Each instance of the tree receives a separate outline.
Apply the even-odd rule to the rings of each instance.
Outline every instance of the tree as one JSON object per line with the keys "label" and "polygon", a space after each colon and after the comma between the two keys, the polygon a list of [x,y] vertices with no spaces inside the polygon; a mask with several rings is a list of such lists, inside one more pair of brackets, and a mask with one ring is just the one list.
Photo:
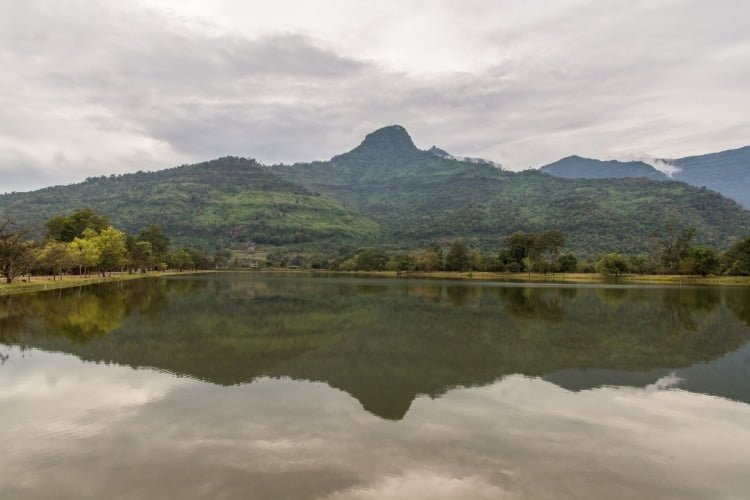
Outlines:
{"label": "tree", "polygon": [[49,271],[52,275],[54,280],[58,275],[62,277],[62,274],[75,265],[74,256],[69,246],[64,243],[52,240],[46,243],[40,250],[37,255],[36,262],[37,267],[45,271]]}
{"label": "tree", "polygon": [[465,271],[470,269],[471,263],[471,255],[468,246],[462,240],[454,240],[451,244],[448,253],[447,253],[445,262],[447,270],[452,271]]}
{"label": "tree", "polygon": [[654,233],[653,236],[656,240],[658,249],[657,258],[661,263],[665,271],[673,274],[678,271],[682,260],[688,257],[696,231],[693,227],[682,228],[674,221],[668,221],[662,231]]}
{"label": "tree", "polygon": [[181,270],[181,271],[191,269],[194,267],[194,263],[189,252],[185,249],[182,249],[168,256],[168,263],[171,268]]}
{"label": "tree", "polygon": [[723,257],[723,269],[726,274],[735,275],[750,275],[750,237],[748,237],[735,243],[726,251]]}
{"label": "tree", "polygon": [[88,271],[97,266],[99,262],[101,254],[99,248],[94,240],[95,235],[92,236],[93,231],[90,233],[85,233],[90,237],[76,237],[69,245],[73,257],[74,265],[79,266],[79,274],[84,274],[88,275]]}
{"label": "tree", "polygon": [[141,231],[137,239],[138,241],[150,243],[153,255],[158,260],[163,260],[168,252],[170,244],[170,240],[165,234],[160,225],[152,225]]}
{"label": "tree", "polygon": [[112,227],[107,227],[93,238],[94,242],[98,249],[100,254],[100,258],[98,264],[103,276],[122,266],[125,262],[126,249],[124,233]]}
{"label": "tree", "polygon": [[47,239],[64,242],[71,242],[77,237],[82,237],[85,230],[90,229],[98,233],[106,228],[110,226],[109,219],[105,216],[97,213],[90,209],[87,208],[75,210],[70,216],[61,215],[55,216],[46,223],[47,231]]}
{"label": "tree", "polygon": [[24,274],[32,265],[34,261],[34,243],[26,239],[27,231],[15,225],[10,219],[6,219],[0,223],[0,269],[8,284],[12,283],[16,276]]}
{"label": "tree", "polygon": [[385,270],[387,262],[386,256],[373,250],[367,250],[360,252],[356,257],[355,264],[356,270],[373,271],[380,271]]}
{"label": "tree", "polygon": [[443,265],[442,253],[439,248],[435,249],[429,249],[423,252],[418,252],[415,256],[416,264],[416,268],[420,271],[428,272],[440,270]]}
{"label": "tree", "polygon": [[597,261],[596,268],[597,272],[605,276],[617,278],[628,270],[627,260],[622,255],[615,253],[611,253],[603,256]]}
{"label": "tree", "polygon": [[687,274],[697,274],[704,276],[714,273],[719,268],[719,261],[715,251],[712,249],[704,247],[691,248],[687,257],[683,258],[681,262],[681,271]]}
{"label": "tree", "polygon": [[151,243],[147,241],[137,241],[129,253],[129,259],[132,266],[143,272],[147,271],[154,263],[153,255],[154,256]]}
{"label": "tree", "polygon": [[532,257],[540,263],[544,272],[554,271],[554,267],[559,256],[560,251],[564,244],[564,237],[561,231],[557,230],[551,230],[539,234],[535,236],[532,248]]}
{"label": "tree", "polygon": [[560,271],[564,273],[569,273],[577,271],[578,261],[575,255],[571,254],[567,254],[560,257],[559,262],[559,267]]}

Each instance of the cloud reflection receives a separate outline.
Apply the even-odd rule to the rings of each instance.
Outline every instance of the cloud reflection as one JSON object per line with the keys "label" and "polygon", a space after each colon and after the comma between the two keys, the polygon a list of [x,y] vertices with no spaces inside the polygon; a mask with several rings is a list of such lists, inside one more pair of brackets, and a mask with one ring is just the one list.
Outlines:
{"label": "cloud reflection", "polygon": [[25,357],[14,356],[0,380],[0,443],[5,451],[0,458],[0,497],[46,498],[53,491],[62,497],[292,498],[474,498],[531,497],[535,498],[738,497],[750,489],[750,405],[655,385],[643,389],[608,387],[572,392],[538,378],[510,376],[485,387],[452,389],[439,398],[419,396],[401,422],[391,422],[367,413],[355,399],[322,383],[263,378],[242,386],[222,387],[160,372],[83,362],[72,356],[31,350]]}

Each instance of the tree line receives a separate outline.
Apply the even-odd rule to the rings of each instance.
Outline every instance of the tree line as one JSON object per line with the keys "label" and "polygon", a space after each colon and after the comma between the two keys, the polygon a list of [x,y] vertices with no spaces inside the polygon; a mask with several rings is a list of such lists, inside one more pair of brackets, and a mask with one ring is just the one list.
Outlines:
{"label": "tree line", "polygon": [[108,218],[89,209],[79,209],[68,215],[57,215],[46,222],[44,236],[38,240],[30,237],[31,229],[15,224],[9,217],[0,221],[0,271],[8,284],[12,283],[17,277],[27,275],[51,275],[54,279],[65,274],[86,276],[96,272],[104,276],[115,271],[143,272],[168,269],[185,270],[211,268],[214,263],[202,252],[187,248],[171,250],[169,239],[158,224],[149,226],[136,235],[128,235],[112,226]]}
{"label": "tree line", "polygon": [[667,223],[662,230],[651,235],[653,251],[647,254],[627,255],[619,253],[608,253],[592,258],[580,259],[573,253],[565,251],[565,235],[559,230],[540,232],[517,232],[503,239],[497,253],[484,253],[472,248],[465,240],[457,239],[446,245],[435,244],[426,249],[412,252],[390,252],[378,249],[365,249],[355,252],[348,252],[327,258],[318,256],[307,258],[302,255],[289,256],[274,254],[269,255],[269,265],[285,267],[304,267],[348,271],[432,272],[436,271],[532,273],[599,273],[613,278],[625,274],[677,274],[706,276],[710,274],[737,275],[750,275],[750,236],[736,242],[723,253],[708,247],[693,245],[697,230],[690,227],[682,227],[673,223]]}

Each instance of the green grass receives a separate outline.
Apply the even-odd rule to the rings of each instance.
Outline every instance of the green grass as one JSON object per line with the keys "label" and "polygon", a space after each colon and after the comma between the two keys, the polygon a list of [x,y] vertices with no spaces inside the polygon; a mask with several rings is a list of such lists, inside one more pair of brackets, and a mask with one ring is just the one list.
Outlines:
{"label": "green grass", "polygon": [[84,277],[79,276],[58,278],[55,281],[48,277],[35,277],[28,281],[24,281],[28,278],[17,279],[11,284],[7,284],[4,280],[0,285],[0,296],[28,293],[77,287],[100,283],[106,283],[161,276],[167,276],[187,274],[193,274],[207,271],[170,271],[166,272],[151,272],[144,274],[136,273],[132,274],[124,273],[115,273],[111,276],[105,277],[98,276]]}

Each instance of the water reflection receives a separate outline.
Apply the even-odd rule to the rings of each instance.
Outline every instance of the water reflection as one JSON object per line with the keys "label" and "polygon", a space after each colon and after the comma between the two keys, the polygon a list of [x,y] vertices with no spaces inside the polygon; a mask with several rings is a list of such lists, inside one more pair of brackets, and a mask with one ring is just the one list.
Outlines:
{"label": "water reflection", "polygon": [[81,362],[73,356],[34,351],[0,381],[1,422],[0,496],[7,498],[69,498],[253,498],[336,499],[505,498],[742,498],[749,489],[750,405],[679,390],[660,390],[668,380],[642,388],[601,388],[572,392],[540,379],[513,375],[484,387],[451,389],[437,399],[419,395],[403,420],[395,423],[364,412],[353,398],[319,383],[261,377],[249,385],[223,387],[153,371]]}
{"label": "water reflection", "polygon": [[339,498],[666,497],[742,497],[750,488],[750,299],[750,289],[531,287],[425,281],[369,280],[327,277],[224,275],[145,280],[0,299],[0,448],[0,498],[94,497]]}
{"label": "water reflection", "polygon": [[[645,386],[668,373],[702,363],[717,363],[750,340],[748,293],[746,289],[632,288],[589,288],[498,286],[418,281],[294,278],[263,275],[221,275],[187,278],[155,279],[8,298],[0,302],[0,343],[71,353],[85,360],[110,362],[135,367],[151,367],[223,385],[247,383],[263,375],[325,382],[354,396],[368,411],[387,419],[403,419],[417,395],[439,396],[451,387],[485,385],[509,374],[544,376],[567,388],[592,388],[618,380]],[[712,385],[695,383],[696,372],[685,372],[677,387],[702,387],[711,394],[750,402],[750,394],[733,376],[714,376]]]}

